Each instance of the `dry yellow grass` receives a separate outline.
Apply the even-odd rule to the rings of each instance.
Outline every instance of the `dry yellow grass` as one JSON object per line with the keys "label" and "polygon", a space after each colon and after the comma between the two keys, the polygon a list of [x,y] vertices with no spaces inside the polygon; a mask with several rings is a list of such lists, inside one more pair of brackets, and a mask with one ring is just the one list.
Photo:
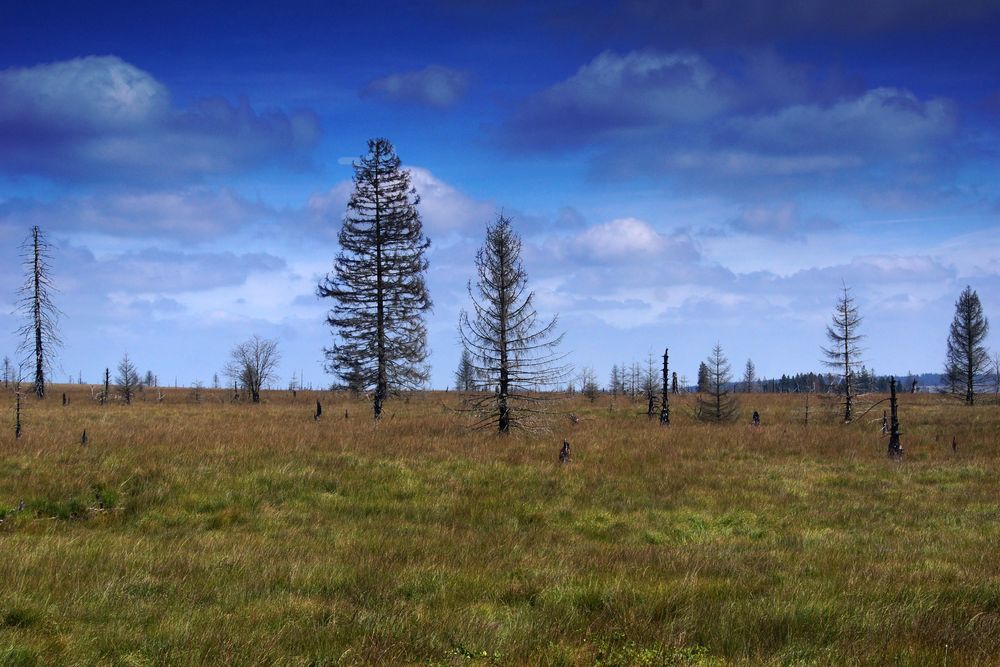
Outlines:
{"label": "dry yellow grass", "polygon": [[[943,397],[903,395],[901,414],[907,458],[900,465],[887,460],[877,410],[854,426],[834,424],[813,397],[813,423],[804,426],[802,395],[743,397],[744,411],[759,409],[764,425],[699,426],[685,416],[690,397],[674,401],[674,426],[664,430],[646,419],[640,404],[576,398],[564,406],[581,420],[558,419],[550,436],[500,438],[465,430],[454,394],[434,393],[390,401],[384,422],[374,428],[366,403],[327,393],[265,393],[264,405],[232,405],[220,391],[194,404],[186,390],[167,390],[162,404],[149,392],[133,406],[98,406],[84,387],[55,387],[46,402],[26,401],[24,437],[15,442],[12,423],[0,436],[0,664],[819,664],[996,664],[1000,657],[1000,407],[965,408]],[[563,437],[572,442],[572,464],[556,463]],[[316,397],[323,401],[324,419],[311,420]]]}

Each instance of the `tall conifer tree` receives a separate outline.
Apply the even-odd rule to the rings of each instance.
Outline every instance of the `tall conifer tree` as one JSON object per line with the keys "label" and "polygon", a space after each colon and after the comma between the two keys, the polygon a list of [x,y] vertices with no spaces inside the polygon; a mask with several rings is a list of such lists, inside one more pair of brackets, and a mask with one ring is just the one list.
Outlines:
{"label": "tall conifer tree", "polygon": [[947,341],[946,368],[947,375],[954,380],[952,390],[963,395],[967,405],[974,405],[976,392],[984,390],[990,381],[991,360],[984,342],[989,330],[989,323],[983,312],[982,306],[977,293],[967,285],[956,303],[956,310]]}
{"label": "tall conifer tree", "polygon": [[838,299],[832,319],[832,324],[827,326],[827,336],[830,346],[822,348],[825,357],[824,365],[836,370],[842,381],[843,404],[844,408],[843,419],[845,423],[853,420],[853,400],[856,392],[855,383],[855,374],[858,367],[862,364],[860,342],[864,337],[859,331],[862,318],[848,287],[844,285],[841,297]]}
{"label": "tall conifer tree", "polygon": [[51,247],[39,226],[34,226],[21,247],[23,264],[25,271],[25,281],[18,292],[18,309],[25,322],[17,331],[23,340],[18,350],[25,356],[21,366],[34,368],[33,391],[38,398],[45,398],[47,375],[51,370],[52,359],[55,349],[61,345],[57,329],[59,312],[52,299],[52,294],[55,290],[51,280]]}
{"label": "tall conifer tree", "polygon": [[418,387],[426,382],[429,374],[424,362],[428,355],[424,314],[432,307],[425,280],[428,263],[424,255],[430,243],[423,233],[417,206],[419,198],[391,143],[383,138],[368,141],[368,153],[354,164],[354,191],[350,199],[339,237],[341,250],[334,263],[334,269],[318,286],[318,295],[335,300],[326,321],[334,330],[334,344],[326,350],[328,370],[346,381],[361,382],[366,389],[374,389],[373,408],[375,420],[381,418],[384,402],[391,391]]}
{"label": "tall conifer tree", "polygon": [[543,391],[552,389],[567,377],[570,369],[556,349],[562,339],[562,334],[556,334],[557,318],[553,318],[546,323],[540,322],[534,304],[534,293],[527,289],[527,276],[521,261],[521,239],[512,228],[510,219],[500,215],[495,223],[487,227],[485,242],[476,255],[477,281],[468,285],[472,312],[461,311],[459,327],[464,348],[471,353],[477,375],[485,380],[495,393],[471,396],[465,408],[478,416],[477,426],[494,428],[502,435],[514,428],[532,428],[540,415],[545,413],[544,403],[551,397]]}

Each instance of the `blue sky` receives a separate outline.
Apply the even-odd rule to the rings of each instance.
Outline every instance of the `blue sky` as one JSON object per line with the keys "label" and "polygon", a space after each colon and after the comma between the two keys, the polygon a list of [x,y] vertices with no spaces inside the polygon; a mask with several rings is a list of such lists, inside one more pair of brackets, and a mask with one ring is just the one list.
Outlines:
{"label": "blue sky", "polygon": [[669,345],[675,369],[690,378],[717,340],[738,369],[750,356],[763,376],[818,369],[823,333],[842,282],[851,286],[864,316],[865,360],[880,373],[940,370],[955,300],[966,283],[978,291],[989,317],[1000,310],[1000,2],[843,2],[555,3],[442,1],[423,3],[286,2],[268,7],[234,3],[4,3],[0,14],[0,352],[15,355],[14,293],[21,280],[16,247],[35,223],[52,239],[63,340],[55,377],[94,381],[125,352],[165,383],[211,382],[234,344],[254,333],[280,339],[282,384],[302,372],[307,383],[326,385],[322,349],[331,340],[315,285],[331,267],[355,159],[371,137],[388,136],[414,177],[431,246],[429,283],[435,307],[428,320],[434,386],[449,385],[460,354],[456,326],[485,226],[502,208],[524,238],[525,263],[543,315],[559,314],[571,361],[606,378],[613,363],[641,362]]}

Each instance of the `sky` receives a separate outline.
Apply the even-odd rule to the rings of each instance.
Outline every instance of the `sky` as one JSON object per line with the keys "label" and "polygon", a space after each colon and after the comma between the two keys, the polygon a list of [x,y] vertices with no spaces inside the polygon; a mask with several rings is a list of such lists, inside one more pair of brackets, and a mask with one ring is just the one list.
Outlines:
{"label": "sky", "polygon": [[[315,287],[332,266],[356,160],[372,137],[388,137],[411,174],[430,247],[428,281],[434,308],[427,318],[433,387],[449,386],[461,355],[457,326],[486,226],[503,211],[523,238],[524,265],[542,317],[558,316],[569,361],[606,379],[613,364],[643,363],[669,346],[673,368],[693,382],[698,364],[719,342],[737,371],[752,357],[760,377],[820,369],[825,329],[843,284],[850,287],[863,316],[864,362],[881,374],[940,371],[955,301],[966,284],[978,292],[988,318],[1000,315],[1000,1],[738,1],[500,2],[493,0],[364,3],[14,2],[0,4],[0,353],[18,358],[16,292],[23,279],[19,246],[35,224],[50,238],[62,346],[55,360],[55,379],[95,382],[125,354],[164,384],[212,383],[234,345],[254,334],[279,340],[281,386],[296,378],[319,388],[335,381],[324,369],[324,349],[333,340]],[[1000,352],[997,330],[987,343]]]}

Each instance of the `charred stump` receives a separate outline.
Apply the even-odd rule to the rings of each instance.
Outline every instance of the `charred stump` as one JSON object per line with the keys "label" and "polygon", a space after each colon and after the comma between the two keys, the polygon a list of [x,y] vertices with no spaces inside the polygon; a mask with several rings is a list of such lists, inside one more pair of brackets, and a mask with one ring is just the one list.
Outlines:
{"label": "charred stump", "polygon": [[[668,389],[668,382],[670,377],[669,370],[669,348],[666,347],[663,358],[663,380],[661,402],[661,407],[659,419],[661,426],[670,426],[669,394]],[[676,372],[673,379],[673,389],[676,393]]]}
{"label": "charred stump", "polygon": [[890,381],[890,411],[891,417],[888,450],[888,456],[893,459],[898,460],[902,459],[904,452],[901,443],[898,416],[898,406],[896,390],[896,380],[894,376]]}

